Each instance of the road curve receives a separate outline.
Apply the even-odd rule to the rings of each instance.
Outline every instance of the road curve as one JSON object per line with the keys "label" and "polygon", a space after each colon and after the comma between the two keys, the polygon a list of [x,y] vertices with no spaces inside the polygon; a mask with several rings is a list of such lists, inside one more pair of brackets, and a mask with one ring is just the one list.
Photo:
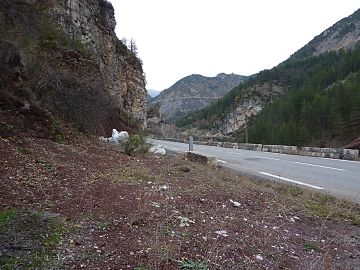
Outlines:
{"label": "road curve", "polygon": [[[222,165],[235,170],[262,177],[267,179],[291,183],[304,187],[325,192],[360,203],[360,162],[343,160],[291,155],[282,154],[267,152],[253,151],[238,149],[225,148],[214,146],[194,145],[194,151],[209,156],[215,156]],[[170,150],[178,152],[183,152],[188,150],[188,145],[183,143],[155,140],[150,140],[154,144],[159,144]]]}

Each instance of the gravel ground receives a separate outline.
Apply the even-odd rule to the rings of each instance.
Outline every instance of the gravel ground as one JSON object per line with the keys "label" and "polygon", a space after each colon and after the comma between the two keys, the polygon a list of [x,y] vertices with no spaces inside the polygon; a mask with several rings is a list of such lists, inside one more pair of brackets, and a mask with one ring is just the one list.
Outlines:
{"label": "gravel ground", "polygon": [[[0,138],[0,204],[2,213],[8,209],[29,209],[53,214],[66,220],[68,231],[63,233],[58,245],[52,252],[59,269],[360,269],[360,206],[349,202],[339,201],[332,197],[293,187],[250,179],[248,176],[236,174],[220,167],[213,167],[187,162],[179,155],[131,157],[123,154],[118,147],[85,138],[69,144],[62,144],[43,139],[27,138]],[[0,262],[11,251],[1,242]]]}

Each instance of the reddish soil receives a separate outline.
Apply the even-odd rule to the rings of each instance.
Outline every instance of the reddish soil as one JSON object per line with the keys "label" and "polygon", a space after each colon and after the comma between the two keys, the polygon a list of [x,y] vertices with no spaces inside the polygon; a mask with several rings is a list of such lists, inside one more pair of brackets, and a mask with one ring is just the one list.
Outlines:
{"label": "reddish soil", "polygon": [[360,150],[360,137],[356,139],[349,144],[344,147],[345,148],[351,149],[355,149]]}
{"label": "reddish soil", "polygon": [[[50,140],[12,137],[0,138],[0,204],[1,208],[28,208],[48,211],[59,214],[74,226],[74,230],[65,236],[56,252],[65,269],[137,269],[180,269],[180,262],[185,258],[204,261],[210,269],[360,269],[360,228],[343,219],[337,221],[312,215],[298,202],[303,192],[284,192],[285,188],[251,180],[244,176],[234,174],[223,169],[190,163],[177,156],[158,157],[150,155],[143,157],[130,157],[125,155],[115,146],[100,143],[96,140],[82,139],[75,143],[67,144],[54,143]],[[349,212],[359,215],[359,207],[349,203]],[[234,206],[231,200],[241,203],[239,207]]]}

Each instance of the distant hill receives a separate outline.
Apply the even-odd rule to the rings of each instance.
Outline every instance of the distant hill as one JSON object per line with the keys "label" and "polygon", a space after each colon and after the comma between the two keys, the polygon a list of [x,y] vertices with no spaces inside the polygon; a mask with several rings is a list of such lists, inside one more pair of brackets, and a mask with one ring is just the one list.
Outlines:
{"label": "distant hill", "polygon": [[151,89],[147,89],[147,91],[148,95],[152,98],[157,97],[155,96],[159,95],[160,91],[155,90]]}
{"label": "distant hill", "polygon": [[360,9],[350,16],[338,22],[315,38],[285,61],[273,69],[261,71],[228,93],[221,99],[199,111],[188,114],[177,122],[178,127],[199,127],[210,132],[213,136],[232,136],[244,141],[244,128],[249,125],[249,134],[250,142],[270,144],[307,145],[336,147],[349,144],[360,136]]}
{"label": "distant hill", "polygon": [[233,88],[237,86],[242,82],[248,78],[240,75],[220,73],[215,77],[207,77],[200,75],[194,74],[181,79],[169,88],[163,91],[157,96],[150,100],[150,104],[160,103],[160,111],[165,118],[171,121],[179,118],[189,112],[200,109],[222,97]]}

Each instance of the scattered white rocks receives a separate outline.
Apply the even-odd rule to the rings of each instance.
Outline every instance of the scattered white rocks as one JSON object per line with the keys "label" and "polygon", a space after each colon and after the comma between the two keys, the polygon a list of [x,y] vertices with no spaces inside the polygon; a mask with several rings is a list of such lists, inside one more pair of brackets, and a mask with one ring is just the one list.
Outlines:
{"label": "scattered white rocks", "polygon": [[159,191],[166,191],[170,188],[168,187],[170,186],[164,185],[159,187]]}
{"label": "scattered white rocks", "polygon": [[112,132],[112,137],[106,138],[102,136],[98,139],[105,142],[115,143],[113,144],[118,144],[123,141],[127,140],[129,137],[129,136],[128,132],[124,131],[119,132],[115,129],[113,129]]}
{"label": "scattered white rocks", "polygon": [[290,219],[291,222],[295,223],[295,222],[300,220],[300,218],[296,216],[292,217]]}
{"label": "scattered white rocks", "polygon": [[154,206],[156,208],[160,208],[160,203],[156,202],[152,202],[150,205]]}
{"label": "scattered white rocks", "polygon": [[228,235],[227,231],[223,230],[218,230],[220,231],[215,231],[215,234],[225,237],[229,236]]}
{"label": "scattered white rocks", "polygon": [[255,257],[257,260],[262,261],[264,260],[262,256],[259,254],[258,253]]}
{"label": "scattered white rocks", "polygon": [[196,222],[192,220],[190,220],[190,219],[186,217],[179,216],[176,218],[180,220],[180,226],[181,228],[185,227],[189,227],[191,225],[189,224],[193,224]]}
{"label": "scattered white rocks", "polygon": [[240,207],[241,205],[242,204],[236,201],[234,201],[230,199],[229,201],[233,204],[234,207]]}
{"label": "scattered white rocks", "polygon": [[150,153],[158,154],[163,155],[167,154],[166,153],[166,151],[164,147],[160,145],[154,145],[156,146],[152,146],[149,150]]}

